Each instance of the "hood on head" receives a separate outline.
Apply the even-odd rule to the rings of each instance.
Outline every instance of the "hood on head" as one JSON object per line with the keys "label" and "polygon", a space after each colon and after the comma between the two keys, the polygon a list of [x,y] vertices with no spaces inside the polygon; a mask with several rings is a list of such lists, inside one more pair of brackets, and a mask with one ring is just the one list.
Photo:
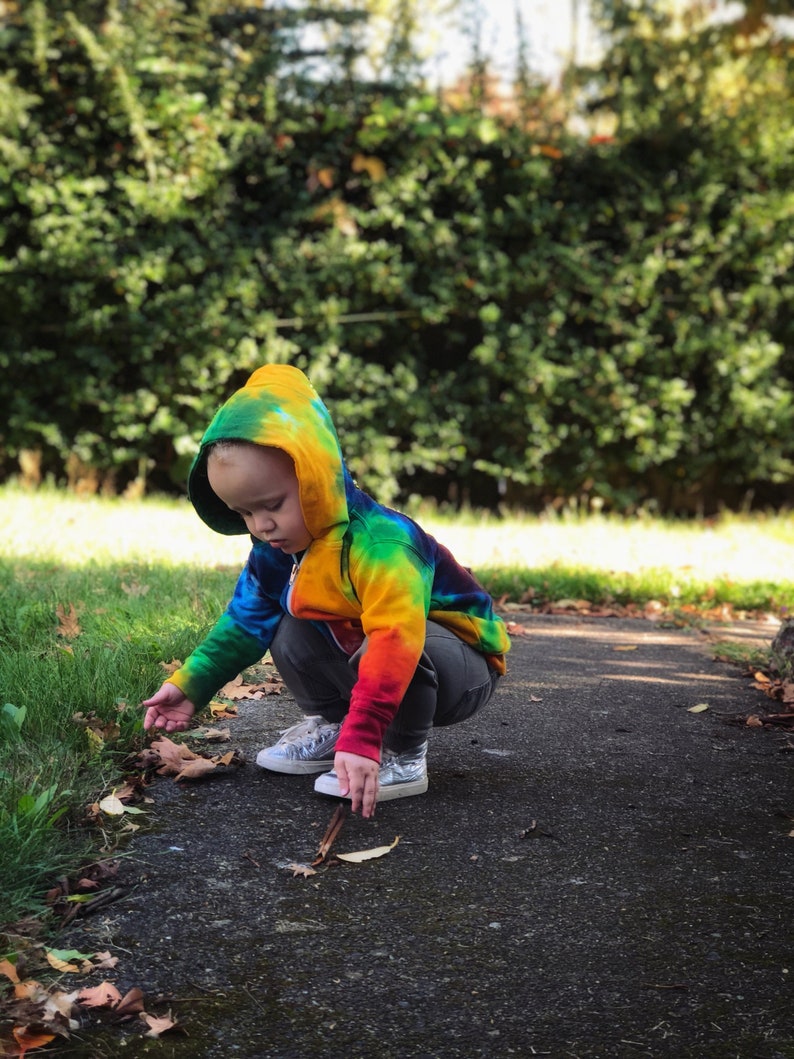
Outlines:
{"label": "hood on head", "polygon": [[293,459],[298,479],[303,518],[312,537],[343,534],[348,520],[345,486],[345,468],[337,435],[328,410],[302,371],[289,365],[266,365],[253,373],[243,388],[235,392],[217,412],[206,431],[188,476],[188,495],[201,519],[214,530],[225,535],[248,533],[243,518],[229,509],[211,488],[207,474],[208,447],[221,440],[240,440],[281,449]]}

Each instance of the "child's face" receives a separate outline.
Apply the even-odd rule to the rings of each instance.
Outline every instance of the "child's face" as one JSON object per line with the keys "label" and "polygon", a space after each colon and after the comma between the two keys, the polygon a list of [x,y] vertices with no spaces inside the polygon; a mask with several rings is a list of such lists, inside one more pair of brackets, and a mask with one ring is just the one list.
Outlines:
{"label": "child's face", "polygon": [[218,497],[231,509],[244,519],[247,529],[252,535],[289,554],[304,551],[313,540],[304,522],[299,496],[299,485],[292,460],[286,453],[278,449],[245,444],[224,449],[221,454],[210,453],[207,470],[210,485]]}

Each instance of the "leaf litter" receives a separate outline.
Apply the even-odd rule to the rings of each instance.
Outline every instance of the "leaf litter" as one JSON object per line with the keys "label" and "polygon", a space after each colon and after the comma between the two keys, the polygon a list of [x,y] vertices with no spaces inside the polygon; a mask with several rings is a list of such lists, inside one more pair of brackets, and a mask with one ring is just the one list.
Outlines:
{"label": "leaf litter", "polygon": [[84,976],[114,968],[119,960],[109,952],[85,954],[72,950],[55,950],[36,943],[13,959],[0,959],[0,1057],[23,1057],[27,1052],[45,1047],[57,1038],[68,1039],[74,1031],[80,1029],[89,1011],[106,1013],[116,1022],[142,1021],[143,1036],[156,1037],[181,1027],[168,1011],[165,1015],[156,1015],[146,1011],[146,1002],[142,990],[135,987],[122,994],[112,982],[105,980],[94,986],[64,988],[61,981],[45,984],[33,976],[49,968],[63,975]]}

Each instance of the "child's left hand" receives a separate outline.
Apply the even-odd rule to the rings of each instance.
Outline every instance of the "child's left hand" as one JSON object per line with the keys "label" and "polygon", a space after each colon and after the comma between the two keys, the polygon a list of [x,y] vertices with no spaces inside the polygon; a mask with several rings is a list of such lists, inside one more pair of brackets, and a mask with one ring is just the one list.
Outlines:
{"label": "child's left hand", "polygon": [[351,808],[354,813],[360,808],[363,817],[368,818],[374,815],[378,789],[379,763],[371,759],[347,752],[336,752],[334,759],[334,767],[339,783],[341,794],[351,798]]}

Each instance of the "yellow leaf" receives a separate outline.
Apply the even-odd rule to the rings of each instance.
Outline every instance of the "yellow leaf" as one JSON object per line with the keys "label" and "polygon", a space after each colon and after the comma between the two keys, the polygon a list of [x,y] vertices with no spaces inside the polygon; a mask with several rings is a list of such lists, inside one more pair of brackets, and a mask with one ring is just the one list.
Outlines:
{"label": "yellow leaf", "polygon": [[638,645],[622,645],[613,647],[613,651],[626,652],[634,651],[638,649]]}
{"label": "yellow leaf", "polygon": [[395,847],[399,840],[399,836],[397,836],[391,845],[376,847],[371,849],[345,854],[337,854],[338,859],[348,862],[355,863],[359,863],[381,857],[387,854]]}
{"label": "yellow leaf", "polygon": [[689,707],[687,712],[696,713],[701,713],[706,711],[710,708],[708,703],[700,703],[690,708]]}
{"label": "yellow leaf", "polygon": [[353,172],[359,172],[366,171],[373,182],[377,183],[383,180],[386,175],[386,167],[383,161],[378,157],[359,154],[353,157],[352,166]]}
{"label": "yellow leaf", "polygon": [[57,956],[52,950],[46,951],[46,958],[49,964],[56,970],[65,973],[75,973],[80,971],[79,965],[72,963],[66,961]]}
{"label": "yellow leaf", "polygon": [[116,797],[115,792],[102,799],[99,803],[100,810],[107,814],[112,816],[123,815],[125,808],[122,802]]}

